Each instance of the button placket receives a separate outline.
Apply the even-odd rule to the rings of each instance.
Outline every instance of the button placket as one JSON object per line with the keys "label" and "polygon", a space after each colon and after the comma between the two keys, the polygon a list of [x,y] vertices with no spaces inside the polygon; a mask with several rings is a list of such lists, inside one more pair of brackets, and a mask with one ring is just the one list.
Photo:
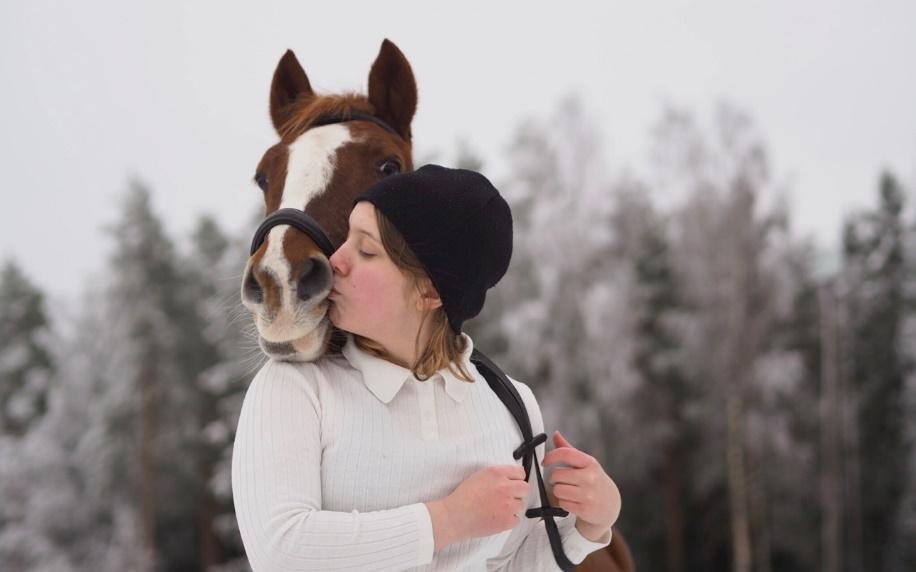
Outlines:
{"label": "button placket", "polygon": [[435,379],[434,377],[422,382],[417,381],[418,389],[418,395],[421,414],[421,426],[424,439],[438,439],[438,426],[436,416],[434,387]]}

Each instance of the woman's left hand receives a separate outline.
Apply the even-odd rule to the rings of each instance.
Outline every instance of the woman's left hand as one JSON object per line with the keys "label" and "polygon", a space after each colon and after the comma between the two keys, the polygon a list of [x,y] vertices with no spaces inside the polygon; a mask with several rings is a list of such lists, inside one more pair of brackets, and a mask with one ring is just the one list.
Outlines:
{"label": "woman's left hand", "polygon": [[603,536],[617,520],[621,509],[621,497],[617,486],[595,458],[575,448],[557,430],[553,437],[556,448],[545,454],[542,464],[545,468],[552,464],[565,463],[569,468],[557,467],[553,469],[549,481],[559,506],[577,517],[576,527],[583,536],[594,541]]}

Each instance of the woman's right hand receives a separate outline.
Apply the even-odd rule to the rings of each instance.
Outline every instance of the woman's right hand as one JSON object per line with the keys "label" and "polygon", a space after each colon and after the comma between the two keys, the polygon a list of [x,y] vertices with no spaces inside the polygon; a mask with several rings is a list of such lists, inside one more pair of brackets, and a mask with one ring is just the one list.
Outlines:
{"label": "woman's right hand", "polygon": [[[441,535],[452,542],[467,538],[484,537],[513,528],[524,515],[526,498],[529,491],[529,484],[524,480],[525,474],[524,467],[517,465],[495,465],[479,470],[468,477],[449,495],[439,501],[435,511],[431,510],[435,528],[437,524],[449,528],[448,533]],[[438,515],[441,522],[436,522]]]}

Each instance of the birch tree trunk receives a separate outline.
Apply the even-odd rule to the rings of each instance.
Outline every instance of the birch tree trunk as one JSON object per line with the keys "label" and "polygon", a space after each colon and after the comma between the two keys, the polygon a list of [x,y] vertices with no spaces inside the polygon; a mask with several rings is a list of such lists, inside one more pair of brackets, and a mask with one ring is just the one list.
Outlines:
{"label": "birch tree trunk", "polygon": [[680,457],[677,445],[669,441],[665,446],[663,461],[663,487],[665,514],[665,532],[667,552],[667,566],[668,572],[683,572],[686,560],[686,554],[683,535],[684,528],[683,511],[683,492]]}
{"label": "birch tree trunk", "polygon": [[733,571],[738,572],[751,572],[751,551],[747,502],[746,478],[744,463],[744,446],[743,413],[741,399],[733,383],[728,383],[726,402],[726,456],[733,555]]}
{"label": "birch tree trunk", "polygon": [[771,572],[770,549],[770,534],[768,518],[768,505],[767,484],[763,469],[766,465],[767,445],[765,443],[760,445],[760,450],[756,453],[749,447],[747,453],[748,479],[749,492],[748,497],[751,516],[751,528],[753,545],[754,567],[755,572]]}
{"label": "birch tree trunk", "polygon": [[[842,484],[842,495],[844,499],[844,509],[841,535],[844,534],[845,570],[852,572],[864,572],[861,503],[859,489],[859,464],[858,405],[855,392],[850,382],[853,369],[847,359],[838,364],[838,381],[839,421],[841,457],[839,461],[840,471],[844,477]],[[845,303],[837,306],[838,314],[837,343],[848,353],[851,342],[843,333],[851,322]],[[844,288],[840,299],[850,296],[848,288]]]}
{"label": "birch tree trunk", "polygon": [[842,500],[840,493],[841,474],[838,445],[838,396],[836,362],[836,342],[835,299],[829,286],[823,286],[818,289],[818,302],[820,311],[821,363],[820,432],[822,462],[820,472],[822,517],[821,532],[821,569],[825,572],[840,572],[842,568],[841,530]]}

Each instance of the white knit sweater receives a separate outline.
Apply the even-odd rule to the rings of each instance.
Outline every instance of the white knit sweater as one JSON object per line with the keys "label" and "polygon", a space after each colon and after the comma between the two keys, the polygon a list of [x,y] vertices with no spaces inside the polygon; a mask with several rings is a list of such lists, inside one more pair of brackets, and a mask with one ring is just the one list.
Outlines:
{"label": "white knit sweater", "polygon": [[[256,375],[245,395],[233,451],[232,486],[236,514],[246,553],[255,572],[281,570],[557,570],[542,519],[523,518],[515,528],[489,537],[462,540],[435,551],[430,514],[423,503],[447,496],[467,477],[486,466],[520,464],[511,455],[523,439],[511,414],[469,360],[473,342],[466,335],[468,348],[461,359],[476,380],[468,384],[444,369],[425,382],[418,381],[409,370],[361,351],[349,336],[341,356],[328,356],[315,362],[299,364],[269,361]],[[587,540],[574,528],[574,514],[557,520],[566,554],[574,564],[581,562],[588,553],[610,544],[610,529],[598,543]],[[528,409],[534,434],[543,432],[542,416],[535,397],[525,384],[512,380]],[[526,508],[540,506],[536,477],[532,469]],[[537,448],[538,461],[544,458],[544,444]]]}

